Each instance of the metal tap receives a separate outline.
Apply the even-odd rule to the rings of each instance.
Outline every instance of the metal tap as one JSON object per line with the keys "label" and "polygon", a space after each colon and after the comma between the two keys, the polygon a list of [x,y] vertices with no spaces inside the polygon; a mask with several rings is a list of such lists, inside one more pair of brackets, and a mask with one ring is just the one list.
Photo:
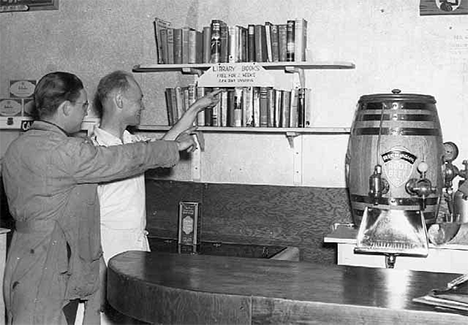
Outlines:
{"label": "metal tap", "polygon": [[417,168],[421,175],[420,179],[413,178],[408,181],[405,186],[407,191],[410,195],[417,196],[421,198],[421,210],[424,211],[426,207],[426,199],[429,195],[437,192],[437,188],[432,186],[431,181],[426,178],[426,173],[429,167],[427,163],[421,162]]}
{"label": "metal tap", "polygon": [[387,193],[389,189],[389,185],[385,178],[382,177],[382,169],[381,165],[377,164],[374,169],[374,173],[369,177],[369,193],[368,193],[371,198],[373,198],[374,204],[374,205],[378,205],[379,198],[381,198],[383,194]]}
{"label": "metal tap", "polygon": [[464,169],[458,171],[458,175],[465,180],[468,179],[468,160],[463,160],[462,164],[464,165]]}

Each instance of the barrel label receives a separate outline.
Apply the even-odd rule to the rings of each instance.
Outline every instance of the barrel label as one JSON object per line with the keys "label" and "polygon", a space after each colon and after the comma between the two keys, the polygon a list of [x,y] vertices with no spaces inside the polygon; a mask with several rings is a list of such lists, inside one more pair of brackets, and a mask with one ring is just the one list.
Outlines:
{"label": "barrel label", "polygon": [[395,187],[399,187],[406,183],[409,179],[412,173],[414,164],[417,159],[417,157],[408,150],[404,148],[393,148],[381,155],[384,164],[383,168],[387,179],[390,184]]}

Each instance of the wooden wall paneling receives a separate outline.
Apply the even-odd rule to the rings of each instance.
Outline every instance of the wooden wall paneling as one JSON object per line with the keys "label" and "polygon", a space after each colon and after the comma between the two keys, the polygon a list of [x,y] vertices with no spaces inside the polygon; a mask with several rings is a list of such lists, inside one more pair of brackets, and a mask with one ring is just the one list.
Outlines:
{"label": "wooden wall paneling", "polygon": [[281,245],[299,247],[301,251],[301,260],[309,260],[324,261],[335,264],[334,250],[322,248],[324,236],[331,231],[330,225],[336,222],[350,222],[350,217],[346,189],[331,189],[308,187],[291,187],[260,185],[219,184],[208,184],[204,190],[204,223],[201,236],[206,240],[240,243]]}
{"label": "wooden wall paneling", "polygon": [[147,228],[152,236],[177,239],[177,224],[178,202],[182,200],[201,202],[201,240],[219,242],[244,244],[294,246],[300,248],[301,260],[324,262],[330,264],[336,263],[334,246],[323,245],[323,239],[331,230],[331,225],[336,222],[347,223],[351,221],[348,199],[346,189],[338,188],[297,187],[262,185],[226,184],[204,184],[192,182],[180,182],[149,179],[147,183]]}
{"label": "wooden wall paneling", "polygon": [[[146,178],[146,198],[147,220],[147,229],[149,232],[149,237],[177,238],[178,220],[178,206],[180,201],[191,201],[200,202],[202,228],[204,223],[203,214],[202,190],[204,185],[200,183],[171,181]],[[202,232],[203,235],[203,227]]]}

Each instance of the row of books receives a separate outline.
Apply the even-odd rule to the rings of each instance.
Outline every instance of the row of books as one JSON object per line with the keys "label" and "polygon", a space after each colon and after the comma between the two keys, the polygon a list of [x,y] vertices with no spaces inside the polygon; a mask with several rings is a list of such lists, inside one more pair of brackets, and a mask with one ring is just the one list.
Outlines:
{"label": "row of books", "polygon": [[206,26],[199,30],[189,27],[176,28],[170,22],[155,17],[154,24],[156,46],[159,64],[179,64],[212,63],[255,62],[297,62],[306,61],[307,45],[307,21],[303,19],[289,19],[286,23],[276,24],[269,22],[262,24],[249,24],[248,26],[228,25],[223,21],[218,19],[212,20],[210,26]]}
{"label": "row of books", "polygon": [[[221,93],[220,101],[216,106],[206,109],[198,114],[195,124],[199,126],[238,127],[265,127],[292,128],[311,127],[310,89],[304,88],[297,88],[289,90],[282,90],[271,87],[232,87]],[[197,99],[218,88],[198,87],[192,84],[185,87],[166,88],[165,93],[168,123],[171,127]]]}

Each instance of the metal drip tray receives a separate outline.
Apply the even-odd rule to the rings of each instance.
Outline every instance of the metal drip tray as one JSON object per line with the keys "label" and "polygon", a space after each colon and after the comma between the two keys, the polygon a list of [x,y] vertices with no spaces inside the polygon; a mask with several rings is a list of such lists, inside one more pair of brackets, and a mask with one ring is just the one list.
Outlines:
{"label": "metal drip tray", "polygon": [[386,210],[370,208],[366,208],[363,217],[359,230],[357,238],[357,245],[354,252],[361,253],[375,253],[401,255],[420,256],[428,256],[428,247],[427,232],[424,217],[422,211],[400,210]]}
{"label": "metal drip tray", "polygon": [[[200,255],[232,256],[241,257],[283,259],[279,257],[281,256],[291,255],[292,257],[288,257],[284,259],[298,259],[298,249],[294,247],[294,251],[290,249],[293,247],[282,246],[264,245],[242,244],[217,242],[206,242],[202,241],[200,244]],[[152,251],[178,253],[177,240],[154,237],[148,237]]]}

